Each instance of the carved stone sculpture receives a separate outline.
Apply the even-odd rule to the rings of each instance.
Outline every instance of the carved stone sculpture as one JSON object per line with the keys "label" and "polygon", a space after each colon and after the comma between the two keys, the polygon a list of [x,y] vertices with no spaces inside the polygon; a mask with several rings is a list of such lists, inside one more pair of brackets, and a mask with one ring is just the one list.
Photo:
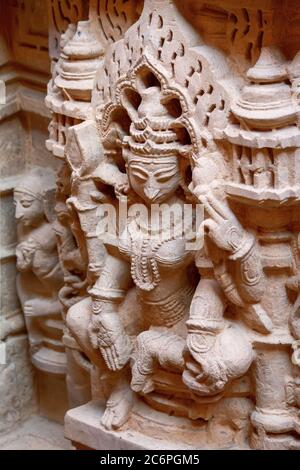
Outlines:
{"label": "carved stone sculpture", "polygon": [[63,283],[63,277],[58,257],[55,233],[52,224],[54,216],[55,174],[48,169],[35,167],[21,179],[14,192],[14,197],[16,208],[16,217],[18,224],[17,265],[19,272],[17,283],[17,288],[22,307],[29,336],[32,362],[40,370],[57,374],[66,374],[66,361],[62,337],[63,325],[61,315],[61,305],[58,298],[58,293]]}
{"label": "carved stone sculpture", "polygon": [[[82,243],[81,231],[77,216],[73,209],[67,202],[70,195],[70,170],[64,164],[58,174],[55,209],[56,218],[53,226],[56,236],[58,252],[63,274],[63,280],[64,284],[59,291],[58,295],[61,305],[62,316],[64,321],[68,310],[71,306],[85,297],[87,284],[86,273],[86,266],[87,262],[85,246]],[[66,325],[64,325],[63,343],[66,349],[67,365],[67,375],[66,379],[67,385],[69,406],[77,406],[89,400],[90,396],[90,379],[89,375],[91,365],[82,357],[79,346],[70,335]]]}
{"label": "carved stone sculpture", "polygon": [[[202,2],[178,2],[174,0],[145,0],[142,11],[133,0],[128,8],[132,16],[128,19],[118,2],[114,2],[115,21],[108,21],[111,3],[106,2],[106,20],[90,5],[89,20],[71,26],[61,41],[61,53],[50,84],[47,102],[53,113],[48,149],[64,161],[59,177],[56,201],[58,246],[65,282],[59,293],[65,321],[64,340],[70,354],[69,371],[75,371],[75,364],[85,370],[85,379],[68,372],[69,384],[78,384],[77,406],[88,400],[87,383],[90,379],[92,401],[66,413],[66,435],[83,445],[98,449],[108,438],[131,449],[139,439],[145,449],[153,445],[175,448],[213,448],[300,449],[299,392],[300,342],[299,297],[299,81],[299,53],[284,38],[280,27],[276,42],[264,18],[271,13],[268,6],[245,8],[230,1],[212,1],[210,9]],[[69,120],[63,131],[55,119]],[[203,218],[198,225],[199,208],[203,209]],[[118,27],[125,14],[125,28]],[[292,11],[291,5],[284,5],[283,11]],[[159,217],[152,217],[154,209],[159,211]],[[212,13],[218,11],[218,24]]]}

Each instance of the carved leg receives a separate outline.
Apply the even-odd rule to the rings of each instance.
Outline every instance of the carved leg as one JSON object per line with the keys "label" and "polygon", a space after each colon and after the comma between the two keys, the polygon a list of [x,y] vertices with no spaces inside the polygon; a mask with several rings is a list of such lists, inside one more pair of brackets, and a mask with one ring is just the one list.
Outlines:
{"label": "carved leg", "polygon": [[276,349],[260,349],[257,353],[257,358],[255,362],[256,396],[256,408],[251,417],[251,421],[254,427],[250,442],[252,447],[256,449],[300,449],[300,437],[295,437],[295,432],[299,431],[298,427],[299,420],[296,409],[288,405],[287,400],[287,390],[286,386],[288,377],[291,376],[292,370],[291,369],[290,352],[288,348],[281,348],[281,351],[277,345]]}
{"label": "carved leg", "polygon": [[136,392],[144,394],[150,393],[154,388],[152,377],[158,365],[165,369],[181,373],[184,367],[183,355],[182,355],[185,344],[184,339],[169,332],[162,332],[153,330],[149,330],[140,334],[137,339],[136,348],[134,354],[134,363],[132,369],[132,376],[131,387]]}
{"label": "carved leg", "polygon": [[106,367],[102,357],[100,351],[93,348],[90,339],[88,332],[88,327],[90,319],[92,313],[91,302],[91,298],[87,297],[70,308],[67,314],[66,321],[67,326],[81,349],[93,364],[95,364],[101,371],[106,370]]}
{"label": "carved leg", "polygon": [[66,320],[67,326],[82,350],[92,363],[96,365],[100,374],[104,372],[106,381],[109,382],[110,387],[109,396],[106,405],[106,409],[102,418],[101,422],[106,429],[116,429],[126,422],[129,416],[133,403],[133,393],[129,386],[130,381],[128,367],[117,372],[109,371],[103,359],[99,350],[92,347],[88,331],[88,325],[92,314],[91,299],[86,298],[73,306],[69,309]]}
{"label": "carved leg", "polygon": [[121,426],[128,420],[134,401],[134,393],[130,387],[129,369],[127,368],[118,373],[114,373],[114,382],[108,399],[106,404],[106,408],[101,420],[101,424],[108,430],[117,429]]}

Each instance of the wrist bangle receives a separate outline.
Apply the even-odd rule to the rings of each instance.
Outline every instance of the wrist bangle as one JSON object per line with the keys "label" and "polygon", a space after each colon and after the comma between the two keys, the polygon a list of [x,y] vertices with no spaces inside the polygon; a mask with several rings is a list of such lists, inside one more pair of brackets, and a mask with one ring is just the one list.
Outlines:
{"label": "wrist bangle", "polygon": [[236,251],[232,253],[229,257],[230,260],[234,261],[242,259],[248,254],[253,247],[255,243],[255,238],[252,234],[246,233],[246,234],[242,240],[241,244]]}

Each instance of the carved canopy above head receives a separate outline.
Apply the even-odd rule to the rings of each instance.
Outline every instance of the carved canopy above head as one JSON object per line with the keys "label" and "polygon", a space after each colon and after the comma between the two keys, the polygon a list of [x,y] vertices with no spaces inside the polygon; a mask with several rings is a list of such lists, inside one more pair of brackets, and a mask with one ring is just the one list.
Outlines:
{"label": "carved canopy above head", "polygon": [[[134,67],[129,70],[125,77],[117,81],[115,99],[106,105],[101,111],[101,116],[98,115],[99,130],[104,145],[107,149],[112,144],[128,149],[138,155],[159,155],[160,157],[172,155],[178,155],[186,157],[198,153],[197,130],[194,122],[190,115],[189,97],[186,93],[182,93],[177,87],[171,85],[163,73],[151,64],[151,59],[144,54]],[[122,152],[124,156],[126,160],[126,152]]]}
{"label": "carved canopy above head", "polygon": [[139,20],[129,28],[122,39],[112,44],[107,48],[102,68],[98,72],[92,100],[95,109],[101,137],[112,150],[116,144],[120,146],[124,136],[129,134],[130,125],[134,120],[142,93],[151,86],[160,86],[163,103],[177,109],[176,126],[186,129],[192,147],[193,159],[197,160],[214,139],[215,128],[223,129],[228,124],[232,95],[238,90],[240,77],[235,77],[227,58],[220,51],[204,44],[198,33],[190,27],[185,26],[183,18],[171,2],[146,2]]}

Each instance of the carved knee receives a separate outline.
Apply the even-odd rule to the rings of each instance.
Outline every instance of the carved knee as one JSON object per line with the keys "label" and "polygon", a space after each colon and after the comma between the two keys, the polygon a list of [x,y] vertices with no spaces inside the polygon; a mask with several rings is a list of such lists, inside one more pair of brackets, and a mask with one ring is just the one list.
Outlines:
{"label": "carved knee", "polygon": [[71,307],[68,311],[66,319],[66,324],[69,329],[72,336],[74,337],[80,348],[86,355],[90,361],[97,365],[98,367],[103,368],[103,361],[101,356],[98,351],[94,349],[89,336],[88,327],[90,321],[91,313],[91,298],[86,298]]}
{"label": "carved knee", "polygon": [[68,310],[66,318],[66,324],[70,331],[74,337],[80,336],[82,330],[87,327],[88,315],[86,314],[88,309],[85,307],[89,307],[88,306],[85,298],[84,301],[79,302],[75,304]]}

